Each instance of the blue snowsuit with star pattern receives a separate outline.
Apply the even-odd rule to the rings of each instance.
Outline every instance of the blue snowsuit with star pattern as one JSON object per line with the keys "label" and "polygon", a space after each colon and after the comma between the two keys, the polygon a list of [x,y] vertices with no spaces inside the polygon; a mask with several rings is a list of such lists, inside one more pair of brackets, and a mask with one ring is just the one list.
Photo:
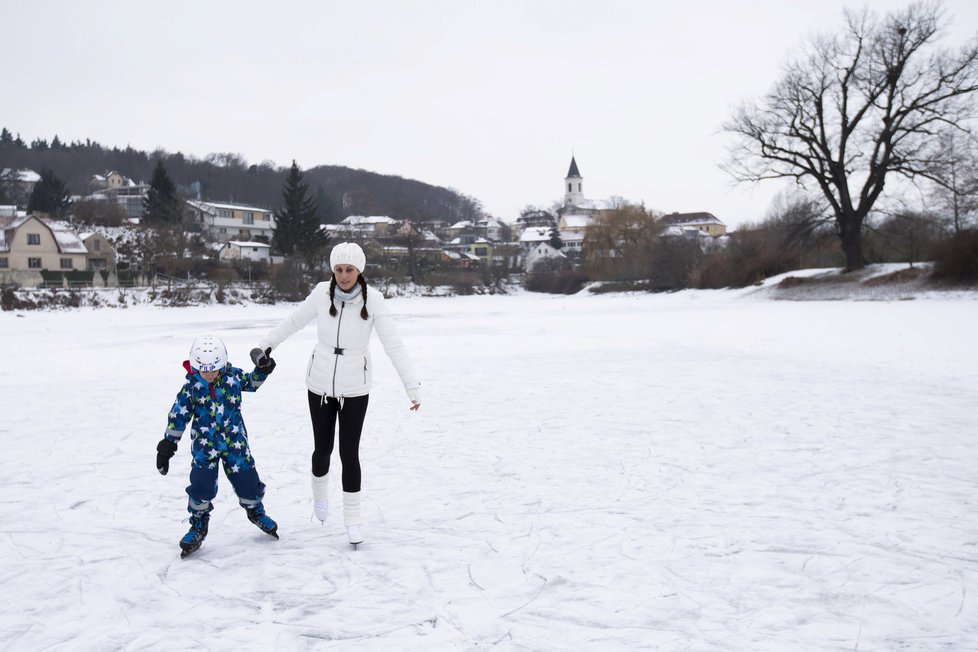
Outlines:
{"label": "blue snowsuit with star pattern", "polygon": [[169,413],[167,428],[164,437],[174,442],[179,442],[188,424],[193,420],[191,431],[192,461],[189,485],[186,490],[189,497],[188,510],[192,513],[209,512],[218,488],[218,467],[221,463],[242,507],[249,508],[261,502],[266,487],[259,478],[249,447],[247,433],[241,412],[242,391],[255,392],[268,377],[257,369],[249,373],[228,364],[211,385],[185,361],[186,380]]}

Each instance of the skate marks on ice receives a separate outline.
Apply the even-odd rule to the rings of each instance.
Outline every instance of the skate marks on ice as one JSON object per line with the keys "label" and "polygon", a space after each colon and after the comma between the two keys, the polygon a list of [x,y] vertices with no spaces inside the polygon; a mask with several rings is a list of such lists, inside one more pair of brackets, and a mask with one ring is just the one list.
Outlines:
{"label": "skate marks on ice", "polygon": [[[375,388],[363,442],[365,543],[351,551],[336,509],[323,527],[311,521],[308,473],[310,445],[302,375],[313,334],[276,352],[280,369],[243,407],[270,514],[280,524],[277,542],[252,526],[222,479],[206,542],[193,556],[181,562],[177,542],[185,531],[187,448],[182,445],[166,479],[155,473],[153,449],[177,385],[162,369],[177,365],[200,324],[229,325],[227,341],[233,357],[243,359],[259,331],[237,325],[278,319],[282,307],[212,308],[112,313],[148,362],[125,374],[95,374],[92,360],[128,354],[131,340],[116,341],[104,328],[104,313],[31,314],[19,320],[0,313],[0,328],[18,342],[0,379],[4,395],[14,396],[1,427],[11,432],[0,466],[5,481],[0,510],[0,579],[9,598],[0,611],[0,644],[5,649],[344,649],[447,649],[774,650],[965,649],[978,637],[975,419],[971,391],[978,381],[966,328],[978,318],[969,302],[790,305],[725,301],[703,294],[636,297],[484,297],[390,302],[417,317],[399,324],[425,379],[423,409],[409,416],[397,378],[378,351]],[[844,326],[866,334],[848,342],[834,337]]]}

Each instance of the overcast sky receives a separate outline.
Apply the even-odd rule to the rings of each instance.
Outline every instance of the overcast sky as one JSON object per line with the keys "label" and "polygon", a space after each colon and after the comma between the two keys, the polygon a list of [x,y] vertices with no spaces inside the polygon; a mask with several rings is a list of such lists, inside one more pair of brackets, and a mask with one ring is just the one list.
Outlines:
{"label": "overcast sky", "polygon": [[[349,166],[450,187],[478,199],[491,214],[511,222],[527,204],[547,207],[560,198],[572,153],[577,157],[587,198],[622,197],[665,212],[709,211],[732,226],[763,217],[780,186],[735,186],[719,168],[729,141],[720,128],[740,101],[763,94],[774,83],[787,56],[812,33],[841,30],[844,8],[886,10],[906,6],[895,1],[790,0],[661,2],[657,1],[503,0],[260,2],[236,0],[166,3],[112,0],[95,3],[40,0],[4,3],[0,9],[5,56],[0,94],[0,124],[30,141],[35,138],[92,139],[109,146],[161,149],[202,157],[213,152],[238,152],[251,163]],[[947,0],[944,5],[951,22],[945,44],[958,46],[978,31],[978,1]]]}

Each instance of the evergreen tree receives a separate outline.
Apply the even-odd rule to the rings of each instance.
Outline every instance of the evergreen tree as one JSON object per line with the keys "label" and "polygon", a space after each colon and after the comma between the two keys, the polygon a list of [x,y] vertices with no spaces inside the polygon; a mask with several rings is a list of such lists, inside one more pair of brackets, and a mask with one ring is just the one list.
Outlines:
{"label": "evergreen tree", "polygon": [[552,228],[550,232],[550,237],[549,242],[550,246],[559,251],[559,250],[563,248],[564,244],[559,232],[556,228]]}
{"label": "evergreen tree", "polygon": [[169,225],[181,223],[182,218],[182,202],[178,196],[175,185],[169,176],[163,164],[162,160],[158,160],[152,179],[148,193],[143,203],[144,208],[143,219],[150,225]]}
{"label": "evergreen tree", "polygon": [[70,202],[66,186],[62,180],[55,176],[52,170],[43,167],[41,174],[41,179],[35,185],[28,202],[28,212],[42,212],[58,218],[63,217]]}
{"label": "evergreen tree", "polygon": [[340,220],[340,216],[335,204],[326,193],[322,186],[318,184],[315,196],[315,202],[317,209],[318,220],[320,224],[337,224]]}
{"label": "evergreen tree", "polygon": [[282,190],[284,206],[275,212],[276,224],[273,234],[272,245],[274,249],[286,256],[297,256],[303,259],[311,267],[318,256],[324,253],[328,238],[327,234],[321,230],[316,205],[308,196],[309,189],[297,164],[294,160]]}
{"label": "evergreen tree", "polygon": [[0,205],[11,205],[16,203],[12,199],[12,195],[8,192],[6,175],[0,169]]}
{"label": "evergreen tree", "polygon": [[8,129],[4,127],[0,133],[0,148],[5,148],[13,145],[14,141],[13,136]]}

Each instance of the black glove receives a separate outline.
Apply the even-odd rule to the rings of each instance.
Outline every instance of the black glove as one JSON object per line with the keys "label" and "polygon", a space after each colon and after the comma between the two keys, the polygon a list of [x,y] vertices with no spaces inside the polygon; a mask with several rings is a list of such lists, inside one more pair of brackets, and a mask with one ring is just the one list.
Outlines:
{"label": "black glove", "polygon": [[157,453],[156,466],[160,474],[166,475],[169,467],[169,461],[173,456],[177,449],[177,443],[164,438],[157,444]]}
{"label": "black glove", "polygon": [[261,348],[255,348],[250,351],[250,356],[258,371],[266,375],[272,373],[276,365],[275,361],[270,356],[271,348],[267,348],[263,351]]}

